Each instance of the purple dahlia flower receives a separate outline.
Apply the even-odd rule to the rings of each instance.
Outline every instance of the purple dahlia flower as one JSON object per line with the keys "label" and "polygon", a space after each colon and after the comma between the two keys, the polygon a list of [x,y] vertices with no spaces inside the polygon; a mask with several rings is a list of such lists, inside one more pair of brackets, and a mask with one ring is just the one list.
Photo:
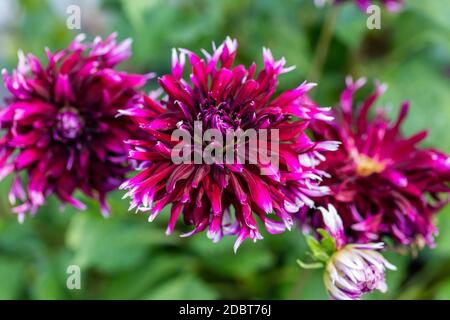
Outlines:
{"label": "purple dahlia flower", "polygon": [[[383,0],[379,1],[386,7],[386,9],[392,12],[397,12],[402,8],[404,4],[404,0]],[[374,1],[370,0],[353,0],[358,7],[359,7],[361,11],[366,12],[369,6],[375,4]],[[315,3],[320,6],[321,6],[327,1],[325,0],[315,0]],[[335,4],[340,4],[347,1],[349,0],[333,0],[334,5]]]}
{"label": "purple dahlia flower", "polygon": [[[237,41],[228,39],[210,54],[204,51],[204,59],[187,50],[173,51],[172,74],[162,76],[158,81],[165,94],[160,101],[156,95],[144,98],[141,105],[122,112],[133,118],[149,135],[148,139],[127,141],[133,149],[130,153],[130,157],[141,162],[142,171],[122,185],[131,199],[131,208],[150,213],[150,222],[167,206],[171,204],[170,219],[166,234],[171,233],[180,214],[187,225],[193,225],[193,230],[183,236],[189,236],[207,229],[207,236],[217,242],[225,235],[237,235],[235,251],[246,238],[262,239],[256,220],[261,220],[269,233],[275,234],[290,228],[292,224],[291,212],[297,212],[302,206],[314,206],[311,198],[327,194],[328,188],[319,185],[323,173],[313,167],[321,156],[319,152],[336,149],[337,143],[325,141],[314,142],[304,133],[312,119],[330,121],[325,111],[314,106],[305,95],[314,85],[305,83],[294,89],[285,92],[273,99],[279,76],[292,68],[284,68],[285,60],[274,60],[269,50],[263,49],[264,67],[256,74],[256,65],[252,64],[248,69],[241,65],[233,66],[237,48]],[[270,138],[275,131],[279,134],[276,140],[269,138],[268,144],[279,143],[279,151],[271,153],[279,158],[278,166],[257,161],[252,163],[247,162],[249,153],[244,154],[244,161],[202,163],[175,163],[172,156],[175,148],[174,132],[180,130],[195,139],[195,130],[200,127],[204,130],[212,129],[225,137],[229,131],[267,130]],[[186,56],[191,65],[189,81],[183,78]],[[237,143],[233,141],[222,148],[235,151]],[[188,143],[187,153],[196,153]],[[200,140],[200,148],[206,145]],[[215,144],[220,139],[215,137]],[[266,174],[260,172],[265,168]]]}
{"label": "purple dahlia flower", "polygon": [[357,300],[361,299],[362,295],[377,290],[383,292],[387,292],[387,285],[385,279],[385,269],[396,270],[396,267],[388,262],[377,250],[381,250],[385,245],[382,243],[352,244],[347,244],[343,223],[335,208],[330,204],[327,210],[321,207],[319,209],[322,213],[325,229],[332,237],[335,241],[336,246],[335,251],[328,260],[325,265],[324,282],[328,293],[333,299],[342,300]]}
{"label": "purple dahlia flower", "polygon": [[[346,89],[342,93],[339,107],[331,114],[337,118],[333,123],[312,123],[312,129],[317,139],[342,141],[342,145],[337,152],[325,153],[326,161],[322,162],[318,167],[332,175],[323,182],[331,188],[331,195],[316,200],[324,207],[330,203],[334,205],[342,218],[346,234],[351,242],[362,243],[379,240],[384,236],[388,236],[397,243],[407,245],[433,245],[433,237],[437,230],[433,223],[433,216],[449,201],[450,187],[450,157],[442,152],[431,148],[422,148],[417,145],[426,137],[426,132],[420,132],[410,137],[402,136],[400,128],[408,112],[409,102],[403,102],[398,120],[391,123],[380,108],[372,120],[368,120],[368,114],[378,98],[385,90],[386,86],[377,84],[374,92],[364,100],[358,109],[354,109],[353,95],[365,82],[364,78],[354,82],[348,77]],[[301,215],[305,224],[317,229],[322,223],[320,217],[315,216]]]}
{"label": "purple dahlia flower", "polygon": [[127,148],[123,141],[136,136],[137,125],[128,119],[117,119],[116,115],[119,109],[127,107],[137,96],[136,89],[144,85],[148,76],[130,74],[113,69],[116,65],[130,56],[130,39],[117,44],[115,33],[104,40],[96,38],[93,43],[82,44],[83,36],[79,36],[65,49],[52,54],[47,48],[48,66],[43,66],[39,60],[31,54],[25,57],[20,51],[18,67],[11,75],[3,69],[4,84],[11,94],[0,114],[0,125],[4,134],[0,141],[0,179],[13,173],[13,180],[9,198],[20,220],[24,218],[26,212],[35,213],[39,207],[43,205],[47,196],[54,194],[64,203],[68,203],[79,209],[84,209],[84,204],[72,196],[78,189],[88,196],[96,199],[100,202],[103,215],[108,213],[105,196],[108,192],[117,188],[124,180],[124,175],[129,169],[127,162]]}

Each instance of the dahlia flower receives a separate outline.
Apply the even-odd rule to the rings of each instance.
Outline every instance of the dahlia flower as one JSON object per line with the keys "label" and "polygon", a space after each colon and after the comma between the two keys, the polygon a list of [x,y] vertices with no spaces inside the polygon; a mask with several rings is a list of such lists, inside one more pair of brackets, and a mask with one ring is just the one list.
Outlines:
{"label": "dahlia flower", "polygon": [[[142,104],[121,112],[135,120],[148,134],[149,138],[126,141],[132,148],[129,157],[140,162],[141,172],[122,185],[131,199],[131,209],[149,213],[149,221],[153,221],[167,205],[171,205],[167,234],[172,233],[178,217],[181,213],[185,223],[193,226],[193,230],[182,236],[189,236],[207,229],[207,236],[217,242],[225,235],[237,235],[235,251],[246,238],[262,239],[256,220],[261,220],[269,233],[276,234],[290,228],[293,223],[291,214],[304,206],[314,206],[311,198],[327,194],[328,188],[319,185],[324,173],[313,167],[321,158],[320,152],[335,150],[338,143],[326,141],[312,142],[305,132],[311,120],[330,121],[330,117],[325,115],[326,110],[315,107],[305,95],[314,85],[309,83],[304,83],[296,88],[285,92],[273,99],[279,75],[288,72],[292,68],[285,68],[285,59],[275,60],[269,50],[263,49],[264,67],[256,74],[256,65],[252,64],[248,69],[241,65],[233,66],[237,48],[237,42],[228,38],[217,48],[213,47],[212,55],[204,51],[205,59],[186,49],[173,50],[172,73],[161,77],[159,83],[165,94],[160,100],[157,93],[143,99]],[[249,161],[250,148],[243,156],[245,161],[238,161],[233,157],[231,162],[224,163],[219,160],[181,163],[174,161],[173,154],[179,141],[174,138],[174,134],[181,131],[194,139],[188,142],[183,149],[183,157],[194,154],[194,158],[209,146],[200,138],[200,153],[193,146],[197,129],[218,131],[213,142],[223,149],[236,151],[239,142],[233,140],[224,145],[218,141],[225,139],[230,130],[236,132],[245,132],[253,128],[261,138],[260,130],[267,130],[268,148],[272,155],[279,159],[279,163],[265,162],[260,158]],[[189,81],[183,78],[186,57],[191,65]]]}
{"label": "dahlia flower", "polygon": [[[341,141],[342,145],[337,152],[323,154],[327,157],[318,167],[332,175],[323,182],[331,188],[330,196],[315,199],[320,205],[325,206],[330,203],[334,205],[342,218],[346,234],[351,242],[362,243],[381,240],[383,236],[387,236],[397,244],[412,245],[419,247],[426,245],[433,246],[434,236],[437,230],[433,223],[433,216],[449,201],[450,187],[450,157],[441,151],[430,148],[423,148],[418,145],[427,135],[425,130],[410,137],[402,136],[401,126],[407,115],[409,103],[404,101],[397,121],[390,123],[382,109],[378,109],[373,119],[368,119],[369,112],[379,97],[386,89],[385,85],[376,84],[376,90],[362,102],[360,108],[354,109],[353,94],[364,85],[365,79],[354,82],[348,77],[346,90],[342,93],[339,107],[333,110],[332,115],[336,117],[336,121],[332,123],[316,122],[311,125],[316,139],[330,139]],[[314,216],[301,214],[301,218],[305,224],[316,228],[321,226],[320,218]]]}
{"label": "dahlia flower", "polygon": [[357,244],[347,244],[342,221],[335,208],[330,204],[327,210],[322,207],[318,208],[322,213],[325,229],[335,240],[336,246],[336,251],[330,258],[325,267],[324,280],[325,285],[328,292],[332,298],[341,300],[345,299],[349,299],[353,300],[361,298],[363,294],[378,290],[384,293],[387,291],[387,285],[385,281],[385,269],[396,270],[396,267],[388,262],[377,250],[381,250],[385,245],[381,242],[377,243]]}
{"label": "dahlia flower", "polygon": [[[384,243],[349,244],[345,235],[343,223],[339,215],[336,210],[332,205],[328,205],[328,210],[322,207],[318,208],[321,213],[323,224],[325,229],[319,229],[317,232],[323,236],[320,243],[313,238],[307,238],[312,252],[312,257],[319,262],[317,267],[325,267],[324,276],[324,283],[327,291],[332,299],[343,300],[357,300],[361,299],[362,295],[368,293],[378,290],[384,293],[387,291],[387,285],[385,279],[385,269],[396,270],[396,267],[388,262],[377,250],[383,249]],[[308,266],[299,261],[299,264],[304,267]]]}
{"label": "dahlia flower", "polygon": [[[404,4],[404,0],[381,0],[380,2],[385,6],[387,10],[393,12],[397,12],[402,8]],[[366,12],[369,6],[375,4],[372,0],[354,0],[355,4],[359,7],[361,11]],[[321,6],[323,6],[326,1],[327,0],[315,0],[316,5]],[[334,4],[340,4],[348,0],[332,0]]]}
{"label": "dahlia flower", "polygon": [[331,257],[325,268],[324,279],[325,286],[329,294],[333,299],[342,300],[357,300],[361,299],[362,295],[368,293],[378,290],[384,294],[387,290],[387,285],[385,281],[385,269],[396,270],[395,266],[391,264],[377,251],[384,247],[384,243],[370,243],[366,244],[350,244],[339,250]]}
{"label": "dahlia flower", "polygon": [[137,126],[128,119],[116,119],[117,112],[131,103],[137,94],[136,89],[144,85],[148,76],[131,74],[115,70],[116,65],[130,56],[130,39],[117,44],[115,33],[104,40],[96,38],[93,43],[82,44],[83,36],[78,36],[66,49],[53,53],[46,49],[48,61],[46,67],[32,54],[25,56],[20,50],[18,67],[11,75],[3,69],[4,84],[11,94],[0,114],[0,125],[4,134],[0,141],[0,179],[12,173],[13,180],[9,198],[12,205],[16,205],[13,209],[21,221],[27,212],[34,214],[49,195],[55,195],[64,203],[68,203],[81,210],[85,208],[84,204],[73,197],[75,191],[80,190],[86,195],[99,201],[103,215],[109,213],[105,197],[108,192],[117,188],[124,180],[124,175],[129,169],[127,158],[127,148],[123,141],[136,135]]}

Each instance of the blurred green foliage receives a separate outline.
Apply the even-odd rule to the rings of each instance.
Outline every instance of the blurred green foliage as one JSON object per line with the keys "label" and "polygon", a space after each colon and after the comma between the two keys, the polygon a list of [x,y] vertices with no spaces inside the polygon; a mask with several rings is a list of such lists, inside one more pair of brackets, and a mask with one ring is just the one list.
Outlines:
{"label": "blurred green foliage", "polygon": [[[408,0],[404,11],[395,15],[382,11],[382,30],[367,30],[365,16],[350,3],[335,9],[314,7],[312,0],[170,0],[124,0],[84,1],[0,0],[8,3],[11,14],[6,23],[1,23],[0,65],[12,68],[16,63],[16,53],[19,48],[42,57],[46,46],[55,49],[64,47],[76,34],[65,27],[65,5],[80,4],[82,11],[83,31],[90,36],[118,31],[120,38],[132,37],[134,56],[122,67],[135,72],[156,71],[159,75],[169,71],[171,47],[186,47],[198,52],[200,48],[209,49],[212,41],[219,43],[228,35],[239,40],[238,60],[243,63],[260,62],[262,46],[271,48],[276,57],[285,56],[289,65],[296,65],[298,69],[281,78],[280,89],[294,87],[311,75],[316,48],[322,26],[332,10],[336,10],[337,18],[328,53],[321,74],[316,75],[320,85],[313,93],[315,99],[325,106],[336,102],[347,74],[387,82],[390,88],[383,98],[385,105],[392,108],[392,117],[396,115],[401,101],[408,99],[412,104],[412,111],[405,127],[406,134],[429,127],[430,134],[426,144],[450,152],[450,74],[450,0]],[[145,215],[127,213],[127,200],[120,200],[122,193],[118,191],[109,197],[114,211],[108,220],[100,216],[97,204],[87,201],[90,210],[82,213],[68,207],[62,212],[54,198],[32,218],[20,225],[10,210],[6,197],[9,184],[8,180],[1,182],[0,211],[0,299],[30,298],[35,299],[210,299],[218,298],[237,299],[325,299],[321,270],[301,270],[296,263],[296,258],[304,258],[306,246],[299,229],[277,236],[266,235],[265,239],[254,244],[246,241],[236,255],[232,250],[234,239],[226,239],[215,245],[202,234],[186,239],[164,234],[168,214],[161,213],[159,221],[149,224]],[[440,229],[436,250],[426,249],[415,258],[408,254],[388,253],[387,258],[398,266],[398,271],[387,274],[390,291],[386,295],[372,294],[368,299],[433,299],[450,299],[450,207],[439,215],[437,224]],[[74,263],[82,268],[82,290],[66,289],[66,268]]]}

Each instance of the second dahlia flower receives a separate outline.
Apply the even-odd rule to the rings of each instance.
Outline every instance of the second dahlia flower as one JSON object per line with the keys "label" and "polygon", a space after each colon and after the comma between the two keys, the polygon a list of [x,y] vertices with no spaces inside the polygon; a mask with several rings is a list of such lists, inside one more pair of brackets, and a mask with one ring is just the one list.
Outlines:
{"label": "second dahlia flower", "polygon": [[3,69],[4,83],[11,95],[6,101],[6,106],[0,111],[0,125],[4,134],[0,140],[0,178],[13,173],[13,180],[9,198],[12,205],[17,205],[12,209],[22,221],[26,212],[35,213],[49,195],[55,195],[64,203],[70,204],[81,210],[86,206],[72,196],[77,189],[100,202],[103,214],[109,213],[105,197],[108,192],[114,190],[123,182],[125,173],[129,170],[127,158],[127,148],[123,141],[136,136],[137,126],[128,119],[117,119],[116,115],[119,109],[126,108],[137,95],[136,89],[144,85],[148,76],[130,74],[116,70],[115,66],[130,56],[130,39],[117,44],[114,34],[104,40],[96,38],[93,43],[84,44],[82,36],[77,37],[68,48],[53,53],[47,49],[47,62],[45,66],[32,54],[25,56],[20,51],[18,68],[11,75]]}
{"label": "second dahlia flower", "polygon": [[[248,69],[242,65],[233,66],[237,48],[237,41],[228,39],[210,54],[205,51],[205,58],[201,58],[192,52],[184,49],[173,52],[172,73],[159,78],[159,82],[165,94],[160,100],[157,95],[143,98],[142,105],[121,112],[132,117],[150,136],[146,139],[127,141],[133,149],[130,153],[131,158],[141,162],[141,172],[123,184],[122,188],[129,190],[127,196],[131,197],[131,209],[148,212],[150,221],[156,218],[166,206],[171,205],[170,218],[167,233],[171,233],[179,216],[182,215],[185,223],[194,227],[185,237],[206,230],[209,238],[219,241],[223,235],[237,235],[235,251],[246,238],[262,239],[256,220],[261,220],[269,233],[280,233],[293,224],[291,214],[304,206],[314,206],[312,198],[327,194],[328,188],[319,186],[323,173],[313,167],[321,156],[319,152],[335,150],[337,143],[325,141],[314,142],[304,133],[311,120],[330,121],[324,110],[314,107],[305,95],[314,85],[305,83],[274,98],[279,75],[290,70],[284,67],[285,60],[274,60],[269,50],[263,49],[264,66],[258,74],[254,63]],[[227,150],[236,151],[239,139],[222,143],[230,131],[244,133],[254,129],[257,138],[261,138],[262,130],[267,133],[269,152],[277,158],[279,163],[267,162],[258,157],[248,162],[252,149],[262,149],[261,145],[250,147],[248,142],[243,144],[247,149],[240,162],[233,158],[231,162],[223,162],[215,158],[204,162],[176,162],[172,157],[178,143],[174,138],[174,133],[184,133],[191,139],[183,150],[183,156],[200,155],[211,146],[200,136],[196,138],[196,130],[215,133],[212,143],[219,147],[217,151]],[[186,56],[191,65],[189,80],[184,78],[184,67]],[[200,152],[195,149],[195,143],[200,146]]]}
{"label": "second dahlia flower", "polygon": [[[346,90],[342,93],[340,104],[332,114],[336,116],[336,121],[332,123],[315,122],[311,127],[317,139],[331,139],[341,141],[342,145],[337,152],[325,154],[326,160],[318,166],[332,175],[324,182],[331,187],[331,195],[316,200],[321,206],[326,206],[330,203],[334,205],[342,218],[346,234],[351,242],[362,243],[381,240],[385,236],[400,244],[421,246],[426,245],[432,246],[436,229],[433,223],[434,215],[449,201],[450,189],[450,157],[437,149],[419,147],[419,143],[426,137],[426,131],[420,132],[410,137],[405,137],[401,132],[401,125],[407,115],[409,103],[403,102],[398,120],[390,122],[383,111],[378,109],[373,119],[369,121],[369,112],[386,87],[377,83],[376,90],[361,103],[360,107],[356,108],[353,101],[353,94],[365,84],[364,78],[354,82],[348,77]],[[314,228],[320,227],[321,221],[319,217],[303,215],[301,220]]]}

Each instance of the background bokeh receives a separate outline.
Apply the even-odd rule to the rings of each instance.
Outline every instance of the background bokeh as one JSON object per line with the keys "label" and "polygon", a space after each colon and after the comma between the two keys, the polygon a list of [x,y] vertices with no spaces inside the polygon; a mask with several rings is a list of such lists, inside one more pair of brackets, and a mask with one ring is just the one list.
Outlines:
{"label": "background bokeh", "polygon": [[[10,70],[18,63],[16,55],[19,48],[43,58],[46,45],[53,50],[66,46],[77,32],[66,29],[66,7],[77,3],[82,9],[82,31],[90,37],[118,31],[120,39],[132,37],[134,56],[121,67],[134,72],[156,71],[159,75],[169,71],[171,47],[187,47],[198,52],[200,48],[209,49],[212,41],[219,43],[228,35],[239,40],[238,60],[243,63],[260,62],[262,46],[271,48],[276,58],[284,55],[290,65],[296,65],[296,70],[280,78],[280,89],[291,88],[306,79],[320,82],[312,96],[322,105],[334,104],[344,86],[344,78],[348,74],[389,83],[389,91],[381,98],[385,106],[391,108],[394,117],[402,100],[409,99],[413,106],[404,129],[407,134],[428,127],[430,134],[426,144],[450,151],[450,0],[407,0],[404,10],[397,15],[382,11],[382,30],[367,30],[365,17],[351,2],[336,9],[315,7],[312,0],[132,0],[76,1],[0,0],[0,65]],[[101,217],[96,203],[87,200],[89,210],[83,213],[67,206],[63,211],[54,198],[36,214],[20,225],[10,209],[7,198],[10,181],[6,179],[0,183],[0,299],[215,299],[325,299],[326,295],[323,287],[321,270],[305,272],[296,265],[296,258],[305,258],[304,238],[297,229],[278,236],[265,235],[265,239],[257,243],[245,242],[236,255],[232,249],[234,239],[228,238],[215,245],[203,233],[188,239],[164,236],[167,215],[161,214],[157,222],[148,223],[145,215],[127,212],[128,200],[121,200],[123,192],[116,192],[109,197],[114,212],[108,220]],[[399,271],[387,273],[390,291],[386,295],[372,294],[367,299],[450,299],[450,207],[438,215],[437,224],[440,230],[436,249],[426,249],[418,254],[388,253],[387,258],[398,266]],[[82,269],[82,289],[69,291],[66,287],[66,267],[77,263]],[[326,57],[324,45],[317,49],[324,20],[331,27],[334,18],[336,23],[329,34],[331,43]],[[0,96],[6,95],[2,87]]]}

